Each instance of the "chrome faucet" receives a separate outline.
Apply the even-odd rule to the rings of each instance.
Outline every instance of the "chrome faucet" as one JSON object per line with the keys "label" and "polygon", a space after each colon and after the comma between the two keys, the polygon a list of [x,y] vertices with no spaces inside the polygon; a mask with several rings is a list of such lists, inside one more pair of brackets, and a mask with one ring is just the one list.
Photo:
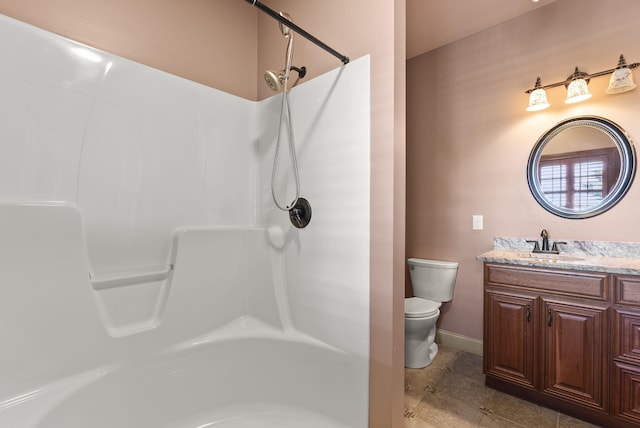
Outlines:
{"label": "chrome faucet", "polygon": [[534,253],[542,253],[559,254],[559,250],[558,245],[562,244],[566,244],[566,242],[560,241],[554,242],[551,247],[551,250],[549,247],[549,235],[547,230],[543,229],[540,234],[542,238],[542,242],[541,247],[537,240],[526,240],[530,243],[534,243],[534,247],[532,251]]}

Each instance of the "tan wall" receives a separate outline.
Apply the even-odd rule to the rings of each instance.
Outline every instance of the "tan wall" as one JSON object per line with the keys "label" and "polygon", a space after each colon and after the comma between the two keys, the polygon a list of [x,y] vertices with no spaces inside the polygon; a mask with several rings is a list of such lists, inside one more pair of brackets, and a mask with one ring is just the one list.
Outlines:
{"label": "tan wall", "polygon": [[[371,333],[370,426],[374,428],[400,428],[403,424],[404,307],[403,303],[405,234],[405,0],[379,0],[374,8],[365,0],[303,2],[292,0],[264,1],[271,9],[287,11],[298,24],[332,47],[353,59],[370,53],[372,68],[371,75],[372,141],[371,168]],[[78,41],[248,99],[262,99],[272,94],[261,80],[264,69],[283,69],[285,44],[274,21],[241,0],[193,0],[189,2],[162,2],[147,0],[61,0],[54,2],[43,0],[24,2],[0,0],[0,12]],[[309,67],[309,79],[340,66],[340,61],[299,37],[295,37],[295,64]]]}
{"label": "tan wall", "polygon": [[0,0],[0,13],[20,20],[88,45],[251,100],[256,100],[257,32],[257,11],[243,0],[192,0],[188,2],[143,0],[58,0],[32,0],[27,2],[10,0]]}
{"label": "tan wall", "polygon": [[[552,239],[568,239],[640,241],[640,185],[638,178],[623,201],[608,212],[592,219],[568,220],[552,215],[537,205],[529,191],[525,174],[529,153],[540,135],[565,118],[586,114],[606,117],[623,126],[636,141],[640,140],[640,123],[636,117],[640,106],[640,90],[618,95],[604,95],[609,76],[591,79],[592,100],[572,105],[563,104],[566,90],[562,87],[547,90],[551,107],[541,112],[525,112],[528,98],[524,93],[540,75],[544,84],[564,80],[576,66],[591,73],[615,67],[620,52],[631,62],[640,61],[640,47],[637,43],[637,18],[640,14],[640,3],[635,0],[559,0],[519,18],[408,61],[407,175],[407,256],[461,261],[454,301],[444,307],[440,325],[442,329],[477,338],[482,338],[482,265],[474,257],[492,248],[494,236],[539,238],[540,229],[547,228]],[[472,231],[473,214],[484,214],[484,231]]]}
{"label": "tan wall", "polygon": [[[272,9],[289,13],[297,24],[339,52],[353,59],[371,54],[371,105],[372,109],[371,200],[371,366],[370,427],[402,427],[404,362],[404,272],[405,170],[405,0],[377,2],[375,8],[368,2],[360,0],[331,0],[311,2],[302,2],[294,0],[272,0],[267,3]],[[276,23],[265,15],[259,15],[258,70],[283,69],[286,44]],[[294,65],[307,67],[311,78],[341,65],[340,61],[301,37],[296,36],[294,43]],[[260,81],[258,87],[258,99],[274,94]]]}

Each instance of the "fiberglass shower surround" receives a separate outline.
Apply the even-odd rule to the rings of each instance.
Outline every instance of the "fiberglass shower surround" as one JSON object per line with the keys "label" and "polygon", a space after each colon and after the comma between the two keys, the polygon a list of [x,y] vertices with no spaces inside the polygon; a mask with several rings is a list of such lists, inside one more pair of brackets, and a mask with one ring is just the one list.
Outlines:
{"label": "fiberglass shower surround", "polygon": [[251,425],[265,427],[366,428],[368,415],[369,323],[369,222],[370,130],[369,60],[368,56],[299,85],[288,93],[296,112],[295,133],[301,136],[298,151],[306,189],[318,214],[312,226],[301,233],[273,208],[268,190],[280,98],[275,96],[260,102],[242,99],[74,42],[0,15],[0,50],[7,66],[0,68],[0,146],[3,152],[0,182],[0,256],[3,278],[0,294],[0,427],[30,428],[181,428],[212,425],[228,428]]}

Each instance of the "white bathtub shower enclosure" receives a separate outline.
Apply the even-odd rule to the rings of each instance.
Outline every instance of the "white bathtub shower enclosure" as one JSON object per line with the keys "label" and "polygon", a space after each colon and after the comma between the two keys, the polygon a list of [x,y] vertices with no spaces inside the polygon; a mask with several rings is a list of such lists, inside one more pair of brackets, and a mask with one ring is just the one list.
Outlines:
{"label": "white bathtub shower enclosure", "polygon": [[0,15],[0,152],[0,344],[0,427],[40,428],[367,427],[368,411],[369,326],[369,58],[364,57],[295,88],[290,95],[303,198],[310,200],[314,214],[307,229],[296,229],[271,200],[270,178],[280,107],[279,95],[258,103],[245,100],[76,43]]}

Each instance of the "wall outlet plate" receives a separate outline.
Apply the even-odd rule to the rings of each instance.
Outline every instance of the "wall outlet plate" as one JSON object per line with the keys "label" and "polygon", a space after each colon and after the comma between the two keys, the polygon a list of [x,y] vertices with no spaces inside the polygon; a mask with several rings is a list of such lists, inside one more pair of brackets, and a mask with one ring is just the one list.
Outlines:
{"label": "wall outlet plate", "polygon": [[483,230],[483,216],[481,215],[473,215],[472,218],[472,229],[475,230]]}

